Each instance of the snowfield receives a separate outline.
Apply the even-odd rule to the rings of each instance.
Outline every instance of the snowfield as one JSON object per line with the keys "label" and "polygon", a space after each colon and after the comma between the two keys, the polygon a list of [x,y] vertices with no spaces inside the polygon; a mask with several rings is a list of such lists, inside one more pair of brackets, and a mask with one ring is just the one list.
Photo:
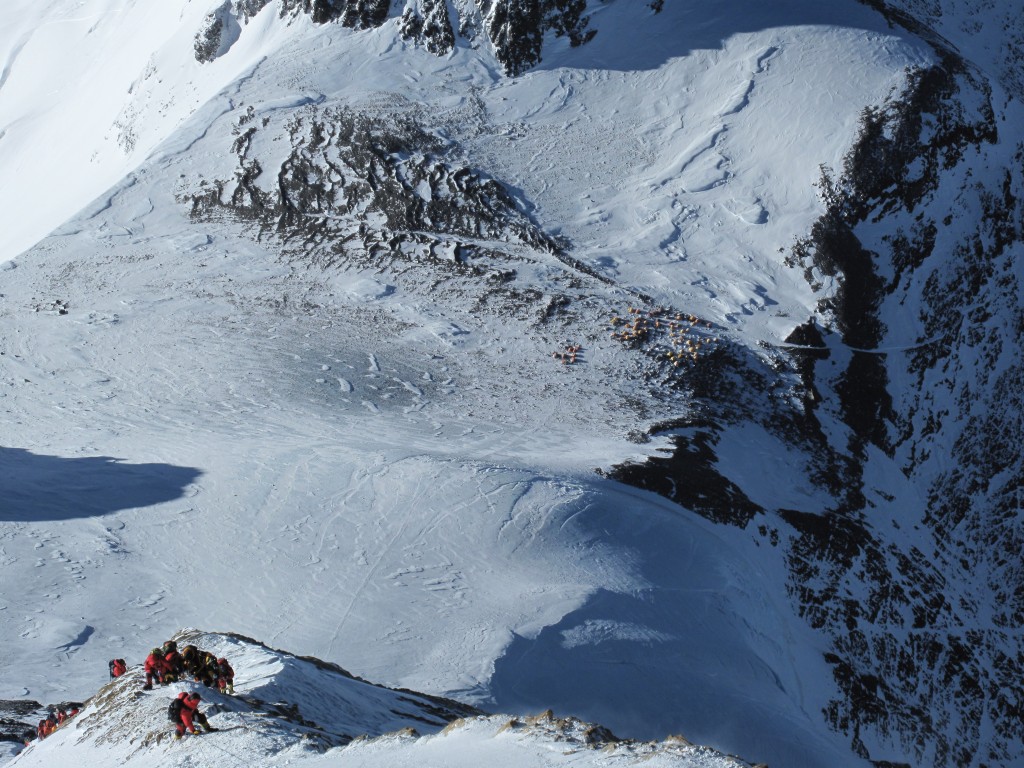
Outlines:
{"label": "snowfield", "polygon": [[[95,693],[113,656],[138,663],[153,644],[184,626],[212,627],[339,665],[367,680],[445,697],[491,712],[419,738],[400,734],[387,704],[352,699],[360,719],[327,730],[373,737],[320,752],[229,700],[213,722],[239,729],[171,746],[155,735],[162,713],[156,696],[133,699],[127,682],[108,685],[74,723],[13,761],[19,768],[57,764],[166,766],[183,751],[194,764],[322,765],[600,765],[631,762],[715,768],[763,761],[778,766],[867,765],[822,716],[837,687],[821,635],[805,621],[786,589],[786,562],[774,543],[607,477],[612,467],[670,453],[671,433],[647,433],[697,409],[674,374],[610,335],[617,319],[657,306],[695,318],[693,336],[738,358],[759,360],[816,311],[819,294],[783,256],[821,213],[820,166],[841,167],[865,109],[899,93],[910,70],[935,61],[929,47],[855,1],[762,3],[670,1],[659,14],[625,1],[589,4],[598,36],[578,49],[551,35],[541,64],[518,78],[503,77],[484,38],[464,39],[440,59],[401,39],[395,19],[368,31],[280,16],[276,0],[250,19],[227,54],[206,65],[192,57],[193,37],[214,1],[10,0],[0,13],[0,408],[5,430],[0,452],[0,699],[81,700]],[[483,275],[502,274],[500,302],[480,276],[459,270],[452,232],[429,233],[442,247],[401,260],[354,247],[325,266],[331,237],[273,228],[275,216],[238,203],[280,193],[284,166],[315,143],[297,144],[288,127],[323,119],[344,108],[375,122],[409,115],[436,141],[437,151],[381,153],[373,162],[403,171],[428,156],[500,181],[521,220],[566,248],[529,243],[527,224],[469,238]],[[736,425],[716,447],[716,469],[765,509],[826,508],[825,491],[807,482],[798,452],[756,423]],[[248,695],[265,683],[314,707],[320,682],[295,684],[261,646],[209,636],[239,655]],[[300,212],[333,233],[385,231],[382,212],[338,205],[327,212]],[[598,754],[571,715],[631,739]],[[699,747],[663,740],[679,732]],[[575,363],[556,357],[579,344]]]}

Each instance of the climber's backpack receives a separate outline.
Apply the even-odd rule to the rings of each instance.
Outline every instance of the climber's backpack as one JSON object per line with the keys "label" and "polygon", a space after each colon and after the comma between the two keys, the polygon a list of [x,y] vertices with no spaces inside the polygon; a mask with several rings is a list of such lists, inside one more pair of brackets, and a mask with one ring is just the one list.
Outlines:
{"label": "climber's backpack", "polygon": [[180,717],[183,705],[183,702],[176,697],[170,704],[168,708],[168,717],[171,722],[176,723],[180,722]]}

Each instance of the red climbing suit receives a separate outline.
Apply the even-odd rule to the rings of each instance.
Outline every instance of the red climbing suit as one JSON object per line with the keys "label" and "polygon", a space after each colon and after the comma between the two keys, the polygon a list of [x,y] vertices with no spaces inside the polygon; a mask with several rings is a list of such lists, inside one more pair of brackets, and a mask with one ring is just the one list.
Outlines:
{"label": "red climbing suit", "polygon": [[163,682],[164,676],[168,671],[164,658],[160,655],[154,653],[150,653],[145,660],[144,667],[147,688],[151,688],[154,681],[159,682]]}
{"label": "red climbing suit", "polygon": [[179,717],[179,721],[176,725],[176,732],[180,735],[184,735],[185,731],[195,732],[197,730],[192,722],[200,703],[200,696],[194,693],[182,692],[177,697],[182,703]]}

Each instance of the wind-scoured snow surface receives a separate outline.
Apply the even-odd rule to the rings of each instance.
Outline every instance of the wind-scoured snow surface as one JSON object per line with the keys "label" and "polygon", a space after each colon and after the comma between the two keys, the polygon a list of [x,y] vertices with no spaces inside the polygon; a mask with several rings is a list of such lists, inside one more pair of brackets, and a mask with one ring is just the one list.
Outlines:
{"label": "wind-scoured snow surface", "polygon": [[[156,640],[185,625],[221,627],[339,664],[362,677],[503,712],[578,715],[626,737],[661,739],[672,732],[746,759],[787,766],[854,765],[911,755],[887,729],[913,736],[914,724],[845,719],[835,702],[850,702],[833,657],[842,626],[809,620],[793,586],[792,531],[764,510],[830,510],[834,492],[808,473],[805,449],[760,420],[739,417],[718,435],[704,486],[659,488],[660,495],[612,480],[613,468],[664,457],[703,420],[713,398],[743,414],[758,399],[798,409],[797,376],[771,381],[777,352],[833,285],[806,280],[790,253],[823,214],[819,167],[843,168],[867,108],[897,98],[938,55],[861,3],[743,2],[590,3],[591,40],[579,46],[549,30],[536,65],[512,79],[485,31],[496,16],[457,1],[451,50],[441,54],[406,34],[397,14],[380,24],[318,24],[288,3],[126,2],[15,2],[0,11],[0,212],[0,410],[6,427],[0,453],[1,696],[49,702],[92,695],[113,656],[139,661]],[[512,765],[517,742],[487,719],[429,741],[387,740],[353,747],[364,764],[411,764],[486,762],[493,747]],[[641,316],[652,324],[642,339],[615,337]],[[869,593],[855,583],[842,596],[852,604]],[[424,17],[440,18],[437,4],[421,3]]]}

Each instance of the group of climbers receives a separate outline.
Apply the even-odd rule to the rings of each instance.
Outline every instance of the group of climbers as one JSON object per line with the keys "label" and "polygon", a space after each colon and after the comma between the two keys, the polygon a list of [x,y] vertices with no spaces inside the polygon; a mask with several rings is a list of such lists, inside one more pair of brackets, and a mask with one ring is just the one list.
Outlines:
{"label": "group of climbers", "polygon": [[[234,694],[234,671],[227,659],[203,650],[192,644],[187,645],[179,652],[176,641],[169,640],[159,648],[154,648],[147,657],[144,666],[146,680],[143,690],[152,690],[154,681],[162,685],[190,678],[208,687],[216,687],[221,693]],[[175,728],[174,739],[181,739],[186,732],[198,735],[200,726],[207,732],[215,731],[199,708],[201,697],[198,692],[182,691],[169,705],[168,716]]]}
{"label": "group of climbers", "polygon": [[69,711],[60,706],[55,710],[50,710],[45,718],[38,723],[36,730],[37,737],[41,740],[50,735],[67,720],[79,713],[78,707],[74,706]]}
{"label": "group of climbers", "polygon": [[[176,641],[170,639],[160,647],[153,648],[144,661],[145,682],[142,690],[153,690],[154,683],[162,685],[187,680],[201,683],[207,687],[215,687],[220,693],[234,694],[234,671],[227,659],[201,649],[193,644],[186,645],[179,651]],[[174,738],[179,739],[187,733],[198,734],[200,727],[208,732],[218,730],[210,725],[206,717],[198,708],[202,697],[196,692],[183,691],[173,700],[168,708],[168,717],[175,727]],[[122,660],[116,659],[111,662],[111,677],[117,677],[126,670]]]}
{"label": "group of climbers", "polygon": [[166,641],[162,647],[153,649],[147,657],[144,666],[146,680],[143,690],[152,690],[154,682],[164,685],[184,679],[191,679],[208,687],[215,687],[222,693],[233,694],[234,690],[233,683],[234,671],[225,657],[218,658],[210,652],[201,650],[194,645],[187,645],[179,652],[175,641]]}
{"label": "group of climbers", "polygon": [[[160,647],[152,649],[144,662],[145,682],[142,690],[152,690],[154,682],[163,685],[190,679],[209,688],[214,687],[221,693],[234,694],[234,671],[227,659],[203,650],[192,644],[187,645],[179,652],[176,641],[169,640]],[[197,692],[182,691],[171,703],[168,709],[168,716],[175,728],[174,739],[180,739],[187,733],[198,734],[200,727],[208,732],[218,730],[210,725],[206,717],[199,709],[201,697]],[[69,710],[62,708],[50,710],[46,718],[40,721],[36,730],[37,737],[41,740],[52,734],[65,720],[79,713],[78,705]],[[110,661],[108,667],[111,679],[119,678],[127,672],[128,666],[124,659],[117,658]]]}

